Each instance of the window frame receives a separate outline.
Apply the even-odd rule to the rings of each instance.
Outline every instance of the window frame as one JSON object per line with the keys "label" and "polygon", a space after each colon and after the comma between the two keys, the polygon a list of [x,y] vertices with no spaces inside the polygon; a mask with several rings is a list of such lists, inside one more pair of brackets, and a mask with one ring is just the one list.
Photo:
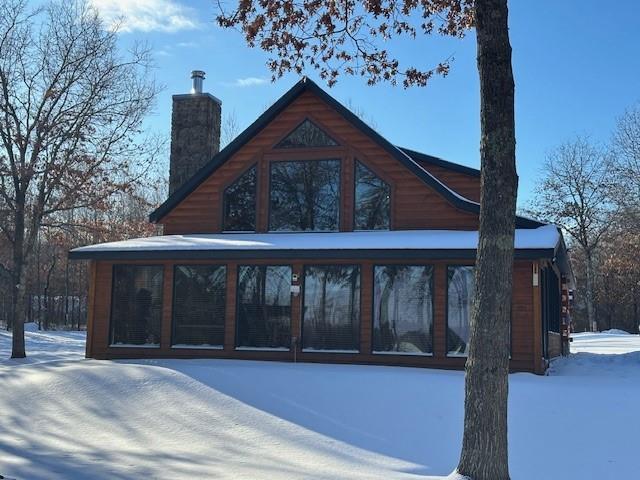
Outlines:
{"label": "window frame", "polygon": [[[377,170],[373,168],[367,163],[361,160],[361,156],[355,155],[352,158],[353,166],[352,197],[353,197],[352,220],[352,231],[357,232],[369,232],[390,231],[394,230],[394,213],[393,203],[395,195],[394,188],[394,184],[385,176],[379,174]],[[389,212],[388,216],[389,224],[387,229],[358,229],[356,226],[356,218],[357,200],[356,196],[357,186],[357,164],[359,163],[388,185],[389,187]]]}
{"label": "window frame", "polygon": [[[163,321],[165,296],[164,294],[165,276],[165,265],[162,263],[151,264],[153,263],[144,264],[128,263],[113,263],[111,267],[111,287],[109,307],[108,348],[116,348],[133,349],[137,348],[148,349],[158,349],[162,348],[162,343],[163,339],[162,332],[162,325]],[[114,309],[113,301],[114,297],[116,276],[115,271],[117,267],[160,267],[162,274],[162,285],[160,290],[161,300],[159,339],[158,344],[142,344],[138,345],[128,344],[114,344]]]}
{"label": "window frame", "polygon": [[[334,157],[305,158],[301,159],[297,157],[290,159],[272,160],[268,161],[268,170],[267,191],[266,200],[267,204],[266,213],[266,232],[271,233],[333,233],[342,231],[341,227],[343,203],[343,195],[344,195],[342,182],[344,169],[343,164],[344,158],[341,156],[332,156]],[[321,162],[319,161],[334,161],[338,162],[338,180],[337,184],[338,188],[336,230],[275,230],[271,229],[272,217],[272,172],[274,164],[283,163]]]}
{"label": "window frame", "polygon": [[[371,340],[369,348],[369,352],[373,355],[380,355],[391,356],[396,355],[414,357],[434,357],[435,351],[435,337],[436,315],[435,301],[436,293],[435,289],[436,285],[435,279],[437,270],[435,264],[431,263],[414,264],[404,263],[373,263],[371,270],[372,278],[371,285],[372,289],[371,294]],[[421,353],[402,352],[388,351],[390,352],[380,351],[374,351],[375,308],[375,271],[376,267],[384,267],[386,266],[411,267],[431,267],[431,273],[430,286],[432,298],[431,301],[431,340],[432,352],[428,353],[421,352]]]}
{"label": "window frame", "polygon": [[[293,352],[293,324],[294,320],[293,311],[293,294],[290,289],[289,293],[290,297],[290,318],[289,331],[290,343],[288,348],[280,347],[268,348],[270,347],[251,347],[237,346],[238,338],[240,303],[239,291],[240,283],[240,267],[265,267],[265,272],[267,267],[289,267],[291,272],[290,283],[290,287],[293,285],[294,264],[288,263],[275,263],[237,263],[236,268],[235,308],[235,316],[234,320],[235,324],[234,333],[234,351],[265,352]],[[266,290],[266,282],[264,286]]]}
{"label": "window frame", "polygon": [[[226,323],[226,311],[228,299],[227,291],[228,289],[228,275],[229,269],[227,263],[174,263],[172,271],[171,306],[171,330],[169,347],[173,350],[223,350],[225,347]],[[183,344],[175,344],[175,311],[176,297],[175,292],[176,286],[176,269],[183,266],[192,267],[202,266],[211,267],[224,267],[225,270],[224,275],[225,282],[224,289],[224,304],[223,327],[223,341],[221,345],[201,346],[194,345],[190,346]]]}
{"label": "window frame", "polygon": [[[222,187],[222,198],[220,202],[220,231],[223,233],[232,233],[236,234],[245,233],[255,233],[258,231],[259,219],[259,210],[258,206],[260,199],[261,189],[259,161],[256,161],[246,168],[238,175],[233,178]],[[227,205],[226,194],[227,190],[233,186],[238,181],[247,173],[255,167],[255,190],[254,201],[255,225],[253,230],[230,230],[226,229],[226,209]]]}
{"label": "window frame", "polygon": [[[297,342],[302,353],[309,354],[320,354],[361,355],[363,354],[361,346],[362,336],[362,307],[363,303],[362,294],[362,274],[363,268],[362,264],[354,263],[306,263],[302,265],[302,276],[300,297],[300,311],[299,315],[300,321],[300,334]],[[304,337],[305,323],[304,319],[305,309],[305,301],[306,283],[307,277],[306,273],[308,267],[335,267],[333,266],[348,267],[358,267],[359,283],[358,288],[359,292],[358,299],[358,325],[356,343],[358,347],[356,350],[334,350],[304,349]]]}

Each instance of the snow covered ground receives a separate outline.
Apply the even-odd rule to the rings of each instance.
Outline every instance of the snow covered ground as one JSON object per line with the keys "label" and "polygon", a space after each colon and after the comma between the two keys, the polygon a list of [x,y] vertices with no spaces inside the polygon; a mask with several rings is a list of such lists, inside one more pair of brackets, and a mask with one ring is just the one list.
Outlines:
{"label": "snow covered ground", "polygon": [[[462,427],[463,373],[394,367],[293,364],[220,360],[98,361],[83,359],[84,335],[76,332],[27,332],[28,360],[9,360],[10,335],[0,331],[0,474],[20,480],[149,479],[423,479],[446,475],[457,465]],[[575,355],[554,362],[549,376],[515,374],[510,377],[510,464],[513,479],[637,479],[638,433],[640,429],[640,335],[577,334],[572,345]]]}

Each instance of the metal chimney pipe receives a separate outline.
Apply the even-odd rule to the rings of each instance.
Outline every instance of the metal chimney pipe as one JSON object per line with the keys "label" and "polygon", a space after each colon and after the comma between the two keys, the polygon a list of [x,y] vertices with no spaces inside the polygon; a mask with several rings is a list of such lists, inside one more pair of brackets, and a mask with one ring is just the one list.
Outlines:
{"label": "metal chimney pipe", "polygon": [[199,94],[203,93],[203,81],[205,77],[205,72],[200,70],[195,70],[191,72],[192,84],[191,94]]}

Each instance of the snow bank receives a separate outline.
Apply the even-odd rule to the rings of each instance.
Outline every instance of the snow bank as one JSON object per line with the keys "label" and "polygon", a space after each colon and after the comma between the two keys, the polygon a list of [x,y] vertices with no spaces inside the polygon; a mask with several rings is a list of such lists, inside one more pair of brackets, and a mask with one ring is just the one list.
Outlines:
{"label": "snow bank", "polygon": [[620,335],[629,335],[630,333],[624,330],[616,329],[610,329],[600,332],[605,334]]}
{"label": "snow bank", "polygon": [[[35,332],[27,334],[28,360],[0,360],[0,413],[0,474],[28,480],[83,480],[105,480],[138,478],[171,479],[306,479],[311,480],[460,479],[448,474],[457,465],[462,432],[464,388],[464,372],[376,366],[308,364],[222,360],[83,361],[83,336],[76,332]],[[555,363],[549,377],[521,373],[510,375],[509,431],[511,475],[516,480],[544,480],[631,478],[636,467],[640,396],[640,335],[577,335],[571,347],[581,352]],[[7,358],[10,350],[10,335],[0,331],[0,358]],[[619,355],[602,355],[615,347]]]}
{"label": "snow bank", "polygon": [[24,323],[24,331],[27,332],[37,332],[39,329],[37,323],[33,322],[26,322],[28,323]]}

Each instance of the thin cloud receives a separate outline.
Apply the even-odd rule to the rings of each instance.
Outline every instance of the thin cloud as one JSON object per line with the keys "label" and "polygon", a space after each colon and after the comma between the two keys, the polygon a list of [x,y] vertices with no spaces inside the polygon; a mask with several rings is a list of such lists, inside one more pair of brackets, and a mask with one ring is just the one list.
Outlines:
{"label": "thin cloud", "polygon": [[198,43],[191,41],[187,41],[185,42],[178,42],[176,45],[177,47],[182,48],[195,48],[199,46]]}
{"label": "thin cloud", "polygon": [[119,31],[128,33],[136,31],[149,32],[156,31],[170,33],[185,30],[199,29],[200,25],[195,10],[172,0],[90,0],[91,5],[97,9],[103,19],[110,28],[118,28]]}
{"label": "thin cloud", "polygon": [[240,88],[257,86],[262,85],[268,83],[268,81],[266,78],[258,77],[247,77],[245,78],[241,78],[237,79],[233,82],[224,83],[225,86],[236,87],[240,87]]}

